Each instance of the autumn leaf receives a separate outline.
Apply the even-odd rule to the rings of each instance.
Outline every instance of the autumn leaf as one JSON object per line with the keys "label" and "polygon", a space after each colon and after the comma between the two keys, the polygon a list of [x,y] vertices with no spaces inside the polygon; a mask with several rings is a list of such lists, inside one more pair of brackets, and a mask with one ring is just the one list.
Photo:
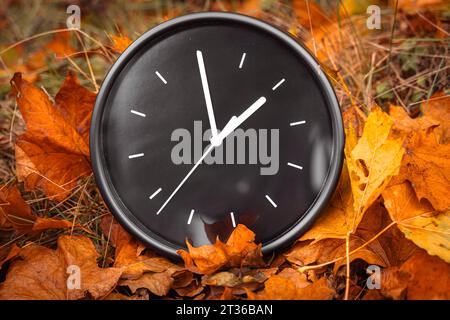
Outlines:
{"label": "autumn leaf", "polygon": [[[363,134],[356,145],[351,150],[346,146],[345,151],[346,159],[350,180],[354,202],[353,200],[354,213],[351,230],[355,230],[361,220],[364,213],[370,206],[380,195],[383,190],[388,184],[391,178],[398,173],[404,152],[402,145],[403,141],[401,138],[392,138],[390,135],[393,124],[393,120],[378,107],[375,107],[369,115],[364,128]],[[347,132],[347,137],[355,134]]]}
{"label": "autumn leaf", "polygon": [[404,180],[409,180],[413,185],[416,193],[419,199],[427,199],[437,211],[446,211],[450,209],[450,199],[449,195],[450,185],[450,144],[440,144],[432,131],[426,130],[418,130],[411,138],[406,148],[407,151],[403,160],[400,175]]}
{"label": "autumn leaf", "polygon": [[62,201],[76,185],[78,179],[91,173],[89,161],[89,138],[88,133],[91,113],[96,95],[80,85],[74,74],[70,72],[55,99],[54,106],[44,91],[22,79],[20,74],[16,74],[11,82],[12,86],[17,97],[17,103],[27,126],[26,132],[18,138],[16,145],[16,167],[18,180],[24,182],[26,190],[42,189],[47,196]]}
{"label": "autumn leaf", "polygon": [[[355,233],[349,236],[348,244],[350,253],[349,260],[351,262],[357,259],[363,260],[370,264],[385,266],[391,266],[391,257],[389,252],[386,252],[384,245],[377,239],[373,239],[376,235],[388,225],[386,210],[378,203],[376,203],[369,208]],[[286,255],[289,262],[303,267],[312,264],[334,263],[333,271],[336,273],[340,267],[346,263],[346,242],[344,235],[337,237],[332,237],[316,240],[312,242],[308,241],[301,241],[294,246]],[[335,224],[341,223],[338,219]],[[369,240],[370,244],[366,245]]]}
{"label": "autumn leaf", "polygon": [[211,274],[227,265],[231,267],[251,265],[255,266],[259,266],[263,265],[261,250],[261,245],[254,244],[255,234],[243,225],[239,224],[233,231],[225,245],[218,238],[215,244],[211,245],[206,245],[195,248],[187,241],[188,252],[184,250],[178,250],[178,253],[185,262],[186,268],[196,273],[205,274]]}
{"label": "autumn leaf", "polygon": [[15,230],[17,234],[22,234],[32,232],[37,232],[49,229],[61,229],[70,228],[74,225],[70,221],[53,218],[39,217],[35,216],[32,211],[30,206],[24,201],[17,185],[13,184],[8,186],[9,185],[0,186],[0,229],[7,229],[11,228]]}
{"label": "autumn leaf", "polygon": [[[81,236],[62,236],[58,238],[58,249],[54,250],[33,244],[29,245],[22,249],[18,255],[21,259],[13,260],[5,281],[0,284],[0,299],[54,299],[58,300],[67,299],[81,299],[89,293],[93,298],[99,298],[107,294],[114,288],[122,272],[121,268],[99,268],[96,261],[99,256],[90,238]],[[67,266],[77,266],[80,270],[81,289],[67,289]]]}
{"label": "autumn leaf", "polygon": [[0,284],[0,300],[61,300],[66,299],[67,289],[66,279],[67,277],[65,265],[63,258],[57,251],[40,246],[32,244],[21,250],[19,255],[21,259],[17,259],[12,263],[6,276],[6,280]]}
{"label": "autumn leaf", "polygon": [[164,258],[153,256],[149,256],[142,254],[145,248],[145,246],[139,242],[126,231],[110,215],[103,217],[101,223],[101,227],[106,237],[111,240],[112,244],[115,248],[115,256],[114,267],[121,268],[123,269],[121,278],[126,279],[137,279],[146,272],[162,273],[167,271],[170,276],[173,276],[179,280],[187,277],[188,282],[192,279],[192,275],[188,271]]}
{"label": "autumn leaf", "polygon": [[24,201],[18,188],[15,184],[7,185],[0,186],[0,229],[8,229],[13,228],[20,233],[29,230],[33,224],[36,218],[32,213],[30,206]]}
{"label": "autumn leaf", "polygon": [[113,44],[113,50],[117,52],[117,53],[121,53],[125,51],[125,50],[132,42],[132,40],[126,36],[120,35],[111,35],[111,40]]}
{"label": "autumn leaf", "polygon": [[446,300],[450,299],[450,278],[446,275],[450,274],[450,265],[434,256],[430,256],[424,250],[419,250],[401,266],[388,268],[382,271],[381,282],[381,293],[385,296],[394,299],[423,300],[426,299],[439,299]]}
{"label": "autumn leaf", "polygon": [[442,144],[446,144],[450,143],[450,95],[446,94],[443,92],[438,92],[430,97],[430,99],[421,104],[421,108],[424,116],[423,117],[439,123],[438,127],[435,128],[434,131],[438,137],[439,143]]}
{"label": "autumn leaf", "polygon": [[128,286],[133,294],[140,288],[145,288],[154,294],[158,296],[163,296],[167,295],[172,286],[174,280],[171,276],[170,272],[164,272],[156,273],[152,272],[150,273],[146,273],[137,279],[121,281],[119,285]]}
{"label": "autumn leaf", "polygon": [[296,282],[289,278],[282,275],[274,275],[265,282],[265,287],[262,291],[255,293],[248,291],[247,293],[249,300],[327,300],[332,299],[335,293],[334,289],[330,287],[328,280],[324,277],[309,285],[304,287],[299,287]]}
{"label": "autumn leaf", "polygon": [[392,220],[396,222],[399,228],[405,235],[409,239],[432,255],[436,255],[448,263],[450,263],[450,211],[441,213],[435,212],[432,206],[426,201],[419,201],[414,191],[409,182],[387,187],[383,193],[384,203],[391,216]]}

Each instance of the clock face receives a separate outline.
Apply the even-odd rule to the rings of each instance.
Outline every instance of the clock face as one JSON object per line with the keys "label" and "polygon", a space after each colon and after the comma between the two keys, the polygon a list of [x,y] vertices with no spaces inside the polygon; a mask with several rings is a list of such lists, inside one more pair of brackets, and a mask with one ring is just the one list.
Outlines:
{"label": "clock face", "polygon": [[309,226],[331,195],[339,175],[342,159],[343,132],[338,105],[330,85],[317,63],[300,45],[279,30],[255,19],[228,13],[202,13],[185,16],[165,23],[143,35],[120,57],[107,76],[97,100],[93,117],[91,136],[92,159],[95,175],[104,198],[114,214],[127,228],[141,239],[164,253],[173,255],[176,249],[184,247],[186,238],[196,246],[215,242],[216,236],[225,241],[236,225],[242,223],[255,232],[265,251],[273,250],[294,239]]}

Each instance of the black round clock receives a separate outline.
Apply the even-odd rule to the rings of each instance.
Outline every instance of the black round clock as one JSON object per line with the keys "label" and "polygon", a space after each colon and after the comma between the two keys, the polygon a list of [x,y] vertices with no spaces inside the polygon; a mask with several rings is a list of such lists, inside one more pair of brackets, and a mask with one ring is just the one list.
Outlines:
{"label": "black round clock", "polygon": [[257,241],[263,243],[263,252],[267,253],[290,243],[310,226],[333,193],[341,169],[344,138],[339,106],[332,88],[316,60],[290,36],[262,21],[237,14],[209,12],[186,15],[161,24],[137,39],[120,57],[110,70],[99,92],[93,115],[91,133],[91,156],[95,177],[105,201],[118,220],[133,234],[163,254],[176,257],[176,250],[185,246],[186,238],[195,246],[214,243],[217,237],[225,241],[237,224],[244,224],[256,233]]}

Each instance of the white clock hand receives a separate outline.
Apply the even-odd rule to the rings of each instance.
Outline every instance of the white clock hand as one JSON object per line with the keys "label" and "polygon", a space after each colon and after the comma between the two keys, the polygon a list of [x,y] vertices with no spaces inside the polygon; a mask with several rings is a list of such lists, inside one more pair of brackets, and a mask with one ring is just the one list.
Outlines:
{"label": "white clock hand", "polygon": [[232,117],[221,132],[217,136],[213,136],[210,140],[213,146],[218,147],[222,142],[222,141],[247,119],[262,106],[267,102],[266,97],[261,97],[257,100],[238,117],[234,116]]}
{"label": "white clock hand", "polygon": [[178,191],[196,169],[201,163],[204,159],[211,151],[214,147],[213,145],[210,145],[200,158],[188,173],[179,184],[175,189],[157,212],[156,214],[159,215],[161,212],[172,198]]}
{"label": "white clock hand", "polygon": [[196,52],[198,63],[201,78],[202,86],[206,104],[209,120],[211,129],[212,137],[218,136],[217,135],[217,128],[214,115],[212,103],[209,89],[205,66],[204,63],[203,56],[201,51],[197,50]]}

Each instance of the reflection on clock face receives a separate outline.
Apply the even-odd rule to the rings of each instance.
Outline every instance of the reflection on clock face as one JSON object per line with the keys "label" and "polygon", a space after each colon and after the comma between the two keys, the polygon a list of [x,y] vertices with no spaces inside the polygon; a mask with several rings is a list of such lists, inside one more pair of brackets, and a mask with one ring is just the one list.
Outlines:
{"label": "reflection on clock face", "polygon": [[173,248],[184,247],[186,238],[196,246],[215,242],[216,236],[225,241],[237,224],[244,224],[256,233],[258,242],[267,244],[286,232],[305,215],[315,202],[324,187],[333,161],[333,131],[329,103],[319,83],[317,75],[321,71],[308,65],[297,52],[279,38],[257,27],[230,20],[209,20],[203,23],[194,23],[170,29],[142,45],[123,66],[112,81],[104,107],[101,124],[101,136],[104,167],[111,188],[134,225],[145,233]]}

